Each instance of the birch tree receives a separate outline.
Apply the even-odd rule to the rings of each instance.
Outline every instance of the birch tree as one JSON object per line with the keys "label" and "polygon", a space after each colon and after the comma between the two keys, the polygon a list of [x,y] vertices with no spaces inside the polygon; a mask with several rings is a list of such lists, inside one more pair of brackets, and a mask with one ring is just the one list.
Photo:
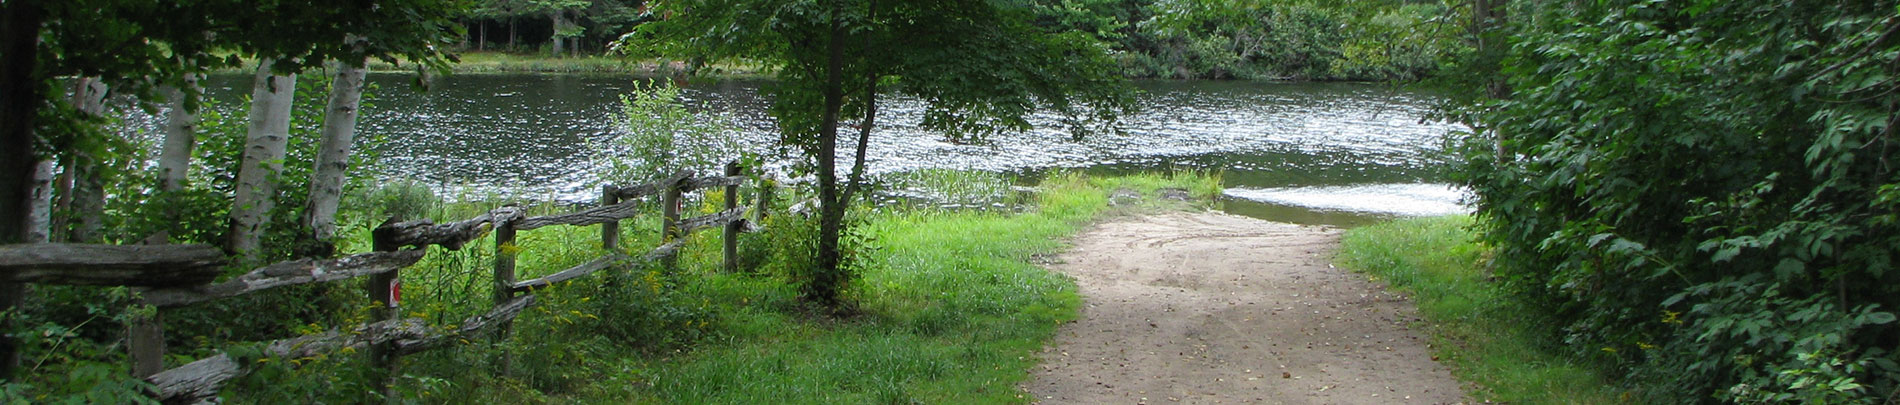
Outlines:
{"label": "birch tree", "polygon": [[196,104],[187,99],[198,92],[196,88],[200,75],[194,74],[186,74],[184,87],[166,86],[164,90],[169,106],[165,129],[165,137],[162,144],[158,163],[159,175],[159,189],[165,191],[177,191],[182,189],[189,173],[190,159],[196,143],[198,117],[193,109]]}
{"label": "birch tree", "polygon": [[[335,232],[335,219],[347,173],[367,70],[362,59],[348,62],[331,62],[331,70],[335,72],[320,134],[319,147],[310,184],[311,191],[303,220],[314,240],[328,246]],[[365,38],[353,35],[345,40],[360,49]]]}
{"label": "birch tree", "polygon": [[255,259],[260,246],[260,237],[266,225],[267,216],[274,205],[273,197],[276,191],[276,175],[281,172],[287,147],[290,115],[295,89],[296,74],[279,75],[272,71],[276,60],[266,59],[260,62],[254,78],[246,142],[239,171],[235,198],[231,212],[231,227],[227,237],[227,248],[247,259]]}

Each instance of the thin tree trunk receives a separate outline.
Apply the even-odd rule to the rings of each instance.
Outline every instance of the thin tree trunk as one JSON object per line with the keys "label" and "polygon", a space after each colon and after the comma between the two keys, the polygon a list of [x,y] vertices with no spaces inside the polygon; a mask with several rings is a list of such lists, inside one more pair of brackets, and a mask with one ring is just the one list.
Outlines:
{"label": "thin tree trunk", "polygon": [[49,233],[55,242],[67,242],[70,226],[70,208],[73,204],[74,196],[75,172],[74,168],[78,166],[74,152],[70,151],[59,155],[56,165],[64,169],[57,174],[53,182],[52,202],[50,209]]}
{"label": "thin tree trunk", "polygon": [[[841,13],[840,6],[833,5],[830,38],[826,41],[828,57],[826,68],[826,77],[823,87],[824,112],[816,152],[819,199],[821,203],[818,248],[815,266],[821,277],[830,278],[839,276],[842,260],[840,245],[845,204],[838,186],[836,167],[836,148],[840,115],[843,102],[843,83],[842,74],[844,58],[843,39],[843,26],[837,19]],[[835,309],[839,307],[839,290],[842,279],[834,280],[827,279],[815,281],[821,283],[821,296],[815,297],[822,304]]]}
{"label": "thin tree trunk", "polygon": [[275,75],[271,70],[274,61],[266,58],[260,64],[254,79],[252,101],[247,132],[247,141],[240,167],[227,244],[228,248],[248,261],[258,258],[261,235],[267,222],[267,215],[274,205],[275,185],[274,177],[282,170],[282,161],[286,153],[290,115],[295,87],[295,75]]}
{"label": "thin tree trunk", "polygon": [[175,191],[183,189],[189,172],[190,158],[195,147],[198,119],[196,112],[189,108],[189,97],[197,92],[198,74],[187,74],[185,78],[186,89],[167,87],[165,92],[169,98],[170,108],[166,125],[166,135],[163,142],[158,164],[160,180],[159,189],[166,191]]}
{"label": "thin tree trunk", "polygon": [[877,111],[877,88],[878,74],[866,74],[866,108],[861,123],[861,127],[857,139],[853,167],[848,179],[849,183],[842,197],[844,201],[849,201],[861,190],[866,164],[868,141],[874,128]]}
{"label": "thin tree trunk", "polygon": [[[1504,29],[1505,15],[1508,0],[1472,0],[1473,11],[1472,31],[1478,51],[1490,59],[1488,68],[1492,73],[1485,83],[1486,96],[1499,100],[1509,99],[1512,92],[1508,84],[1502,79],[1500,54],[1504,52],[1507,45],[1502,39],[1505,33],[1497,32]],[[1508,137],[1500,129],[1490,128],[1493,136],[1496,157],[1500,163],[1512,161],[1515,157],[1507,144]]]}
{"label": "thin tree trunk", "polygon": [[[878,88],[877,84],[880,75],[876,71],[876,66],[866,66],[872,70],[865,72],[865,109],[860,124],[860,131],[857,138],[852,170],[848,179],[849,183],[842,197],[843,201],[849,201],[861,190],[865,171],[868,142],[875,126],[875,121],[877,110]],[[871,0],[869,4],[869,14],[871,20],[876,20],[878,15],[877,0]],[[873,36],[866,35],[864,49],[874,49]]]}
{"label": "thin tree trunk", "polygon": [[477,45],[478,51],[485,51],[486,35],[486,21],[482,21],[478,23],[479,33],[477,39]]}
{"label": "thin tree trunk", "polygon": [[[322,127],[318,153],[310,183],[311,188],[304,220],[316,242],[328,246],[335,233],[335,219],[348,167],[351,148],[359,115],[359,109],[366,71],[364,67],[338,62],[332,62],[332,68],[336,73],[333,81]],[[355,41],[357,37],[345,41]]]}

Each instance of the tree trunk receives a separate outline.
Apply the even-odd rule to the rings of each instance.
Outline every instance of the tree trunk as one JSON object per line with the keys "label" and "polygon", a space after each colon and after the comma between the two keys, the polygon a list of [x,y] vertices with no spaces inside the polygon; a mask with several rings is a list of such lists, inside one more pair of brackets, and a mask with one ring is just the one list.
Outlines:
{"label": "tree trunk", "polygon": [[228,233],[227,247],[246,260],[258,259],[261,235],[267,223],[267,215],[274,205],[275,177],[281,172],[287,146],[289,122],[295,88],[295,75],[275,75],[271,70],[274,60],[266,59],[261,62],[255,75],[246,144],[240,166],[234,204],[231,213],[231,227]]}
{"label": "tree trunk", "polygon": [[333,81],[322,127],[318,153],[310,184],[311,188],[304,219],[314,240],[320,244],[328,246],[335,232],[335,219],[348,167],[350,153],[359,114],[359,108],[367,68],[332,61],[332,68],[336,73]]}
{"label": "tree trunk", "polygon": [[51,243],[51,210],[53,203],[53,184],[56,162],[52,160],[42,160],[35,166],[32,181],[31,201],[27,223],[27,235],[24,243]]}
{"label": "tree trunk", "polygon": [[826,306],[835,309],[841,305],[839,294],[842,287],[842,254],[840,247],[846,202],[842,198],[838,185],[836,169],[836,150],[840,113],[843,102],[843,26],[837,19],[841,11],[834,5],[830,36],[827,41],[828,60],[826,66],[826,77],[823,87],[824,112],[816,148],[818,191],[820,203],[820,223],[815,267],[821,279],[812,281],[819,284],[819,296],[811,297]]}
{"label": "tree trunk", "polygon": [[[865,171],[868,142],[874,128],[877,111],[878,83],[880,76],[877,72],[875,66],[867,66],[868,71],[864,74],[865,84],[865,109],[860,124],[860,129],[855,147],[853,166],[848,179],[849,183],[841,199],[848,202],[861,190]],[[870,20],[876,20],[878,15],[877,0],[871,0],[868,5]],[[867,35],[862,49],[876,49],[872,36]]]}
{"label": "tree trunk", "polygon": [[[7,61],[0,64],[0,244],[21,243],[25,240],[32,194],[31,178],[40,159],[35,152],[33,131],[42,99],[42,79],[34,76],[37,63],[39,34],[44,18],[42,6],[37,2],[12,1],[0,3],[0,60]],[[19,361],[19,341],[10,336],[0,335],[0,380],[13,381]],[[25,285],[16,283],[0,283],[0,311],[10,311],[24,301]],[[13,330],[13,317],[0,318],[0,329]]]}
{"label": "tree trunk", "polygon": [[877,112],[877,82],[880,78],[875,74],[866,74],[865,112],[860,123],[860,131],[858,135],[853,164],[848,180],[848,185],[842,197],[843,201],[849,201],[861,190],[866,164],[868,141],[875,125],[875,120]]}
{"label": "tree trunk", "polygon": [[[1477,50],[1488,63],[1489,77],[1485,82],[1485,94],[1493,99],[1502,100],[1509,99],[1512,92],[1501,71],[1502,56],[1509,44],[1504,40],[1505,10],[1508,0],[1473,0],[1473,5],[1471,29]],[[1515,159],[1507,144],[1507,136],[1498,129],[1489,129],[1493,136],[1496,157],[1500,163],[1511,161]]]}
{"label": "tree trunk", "polygon": [[[100,170],[104,162],[98,157],[77,148],[66,151],[60,202],[52,227],[54,233],[62,242],[89,243],[98,241],[103,228],[104,188]],[[109,87],[96,77],[84,77],[73,83],[70,101],[80,115],[89,118],[96,118],[104,115],[104,101]]]}
{"label": "tree trunk", "polygon": [[168,87],[164,90],[169,98],[170,108],[166,125],[166,132],[158,162],[160,181],[160,191],[175,191],[183,189],[189,172],[190,159],[195,145],[198,120],[196,112],[189,108],[189,101],[187,97],[197,93],[198,74],[186,74],[185,81],[187,88],[183,89]]}
{"label": "tree trunk", "polygon": [[561,34],[567,24],[564,10],[556,10],[551,12],[552,26],[551,42],[552,50],[552,55],[558,57],[564,55],[565,49],[564,45],[565,37]]}

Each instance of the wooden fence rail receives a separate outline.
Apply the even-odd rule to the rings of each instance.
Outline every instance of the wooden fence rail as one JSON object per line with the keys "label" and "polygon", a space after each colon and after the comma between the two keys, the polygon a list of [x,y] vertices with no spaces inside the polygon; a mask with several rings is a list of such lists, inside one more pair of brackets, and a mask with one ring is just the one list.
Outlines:
{"label": "wooden fence rail", "polygon": [[[372,365],[386,373],[380,382],[386,397],[400,357],[461,341],[486,337],[503,340],[511,338],[513,320],[535,301],[533,291],[609,269],[629,269],[638,263],[657,262],[672,266],[685,236],[697,230],[724,226],[724,270],[737,270],[736,235],[747,229],[745,215],[753,210],[739,204],[739,188],[748,178],[735,162],[726,166],[724,176],[698,177],[686,170],[652,182],[630,186],[603,186],[600,206],[568,213],[530,217],[519,207],[505,206],[462,221],[437,224],[427,220],[385,223],[372,231],[373,252],[330,259],[299,259],[268,265],[222,282],[212,283],[227,260],[216,248],[204,245],[109,245],[45,244],[0,246],[0,282],[138,286],[144,303],[164,309],[228,298],[285,286],[367,278],[366,289],[378,306],[372,322],[343,331],[334,330],[264,343],[264,356],[284,358],[316,357],[348,348],[367,351]],[[424,258],[430,244],[455,251],[493,231],[494,235],[493,308],[449,329],[430,328],[420,319],[400,316],[400,272]],[[224,353],[162,371],[163,322],[156,317],[138,321],[129,332],[135,373],[156,385],[155,398],[167,403],[192,403],[212,400],[227,381],[247,373],[246,365]],[[578,226],[600,225],[604,254],[583,264],[528,280],[516,280],[516,232],[557,225]],[[620,222],[639,215],[638,199],[659,195],[662,209],[661,244],[635,257],[620,250]],[[724,211],[681,220],[678,207],[685,192],[724,186]],[[758,187],[761,209],[771,194],[770,183]],[[506,373],[512,360],[503,352],[497,362]]]}

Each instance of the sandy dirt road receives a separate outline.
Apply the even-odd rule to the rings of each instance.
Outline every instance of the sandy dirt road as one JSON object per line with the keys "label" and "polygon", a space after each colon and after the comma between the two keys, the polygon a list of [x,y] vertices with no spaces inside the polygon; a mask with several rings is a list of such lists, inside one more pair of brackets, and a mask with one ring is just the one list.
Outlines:
{"label": "sandy dirt road", "polygon": [[1466,402],[1459,383],[1430,356],[1426,338],[1406,326],[1416,319],[1411,303],[1363,276],[1330,265],[1340,235],[1336,230],[1276,223],[1213,212],[1132,217],[1101,224],[1076,237],[1075,246],[1049,267],[1075,278],[1085,303],[1078,321],[1064,325],[1025,389],[1044,404],[1132,404],[1136,403],[1433,404]]}

